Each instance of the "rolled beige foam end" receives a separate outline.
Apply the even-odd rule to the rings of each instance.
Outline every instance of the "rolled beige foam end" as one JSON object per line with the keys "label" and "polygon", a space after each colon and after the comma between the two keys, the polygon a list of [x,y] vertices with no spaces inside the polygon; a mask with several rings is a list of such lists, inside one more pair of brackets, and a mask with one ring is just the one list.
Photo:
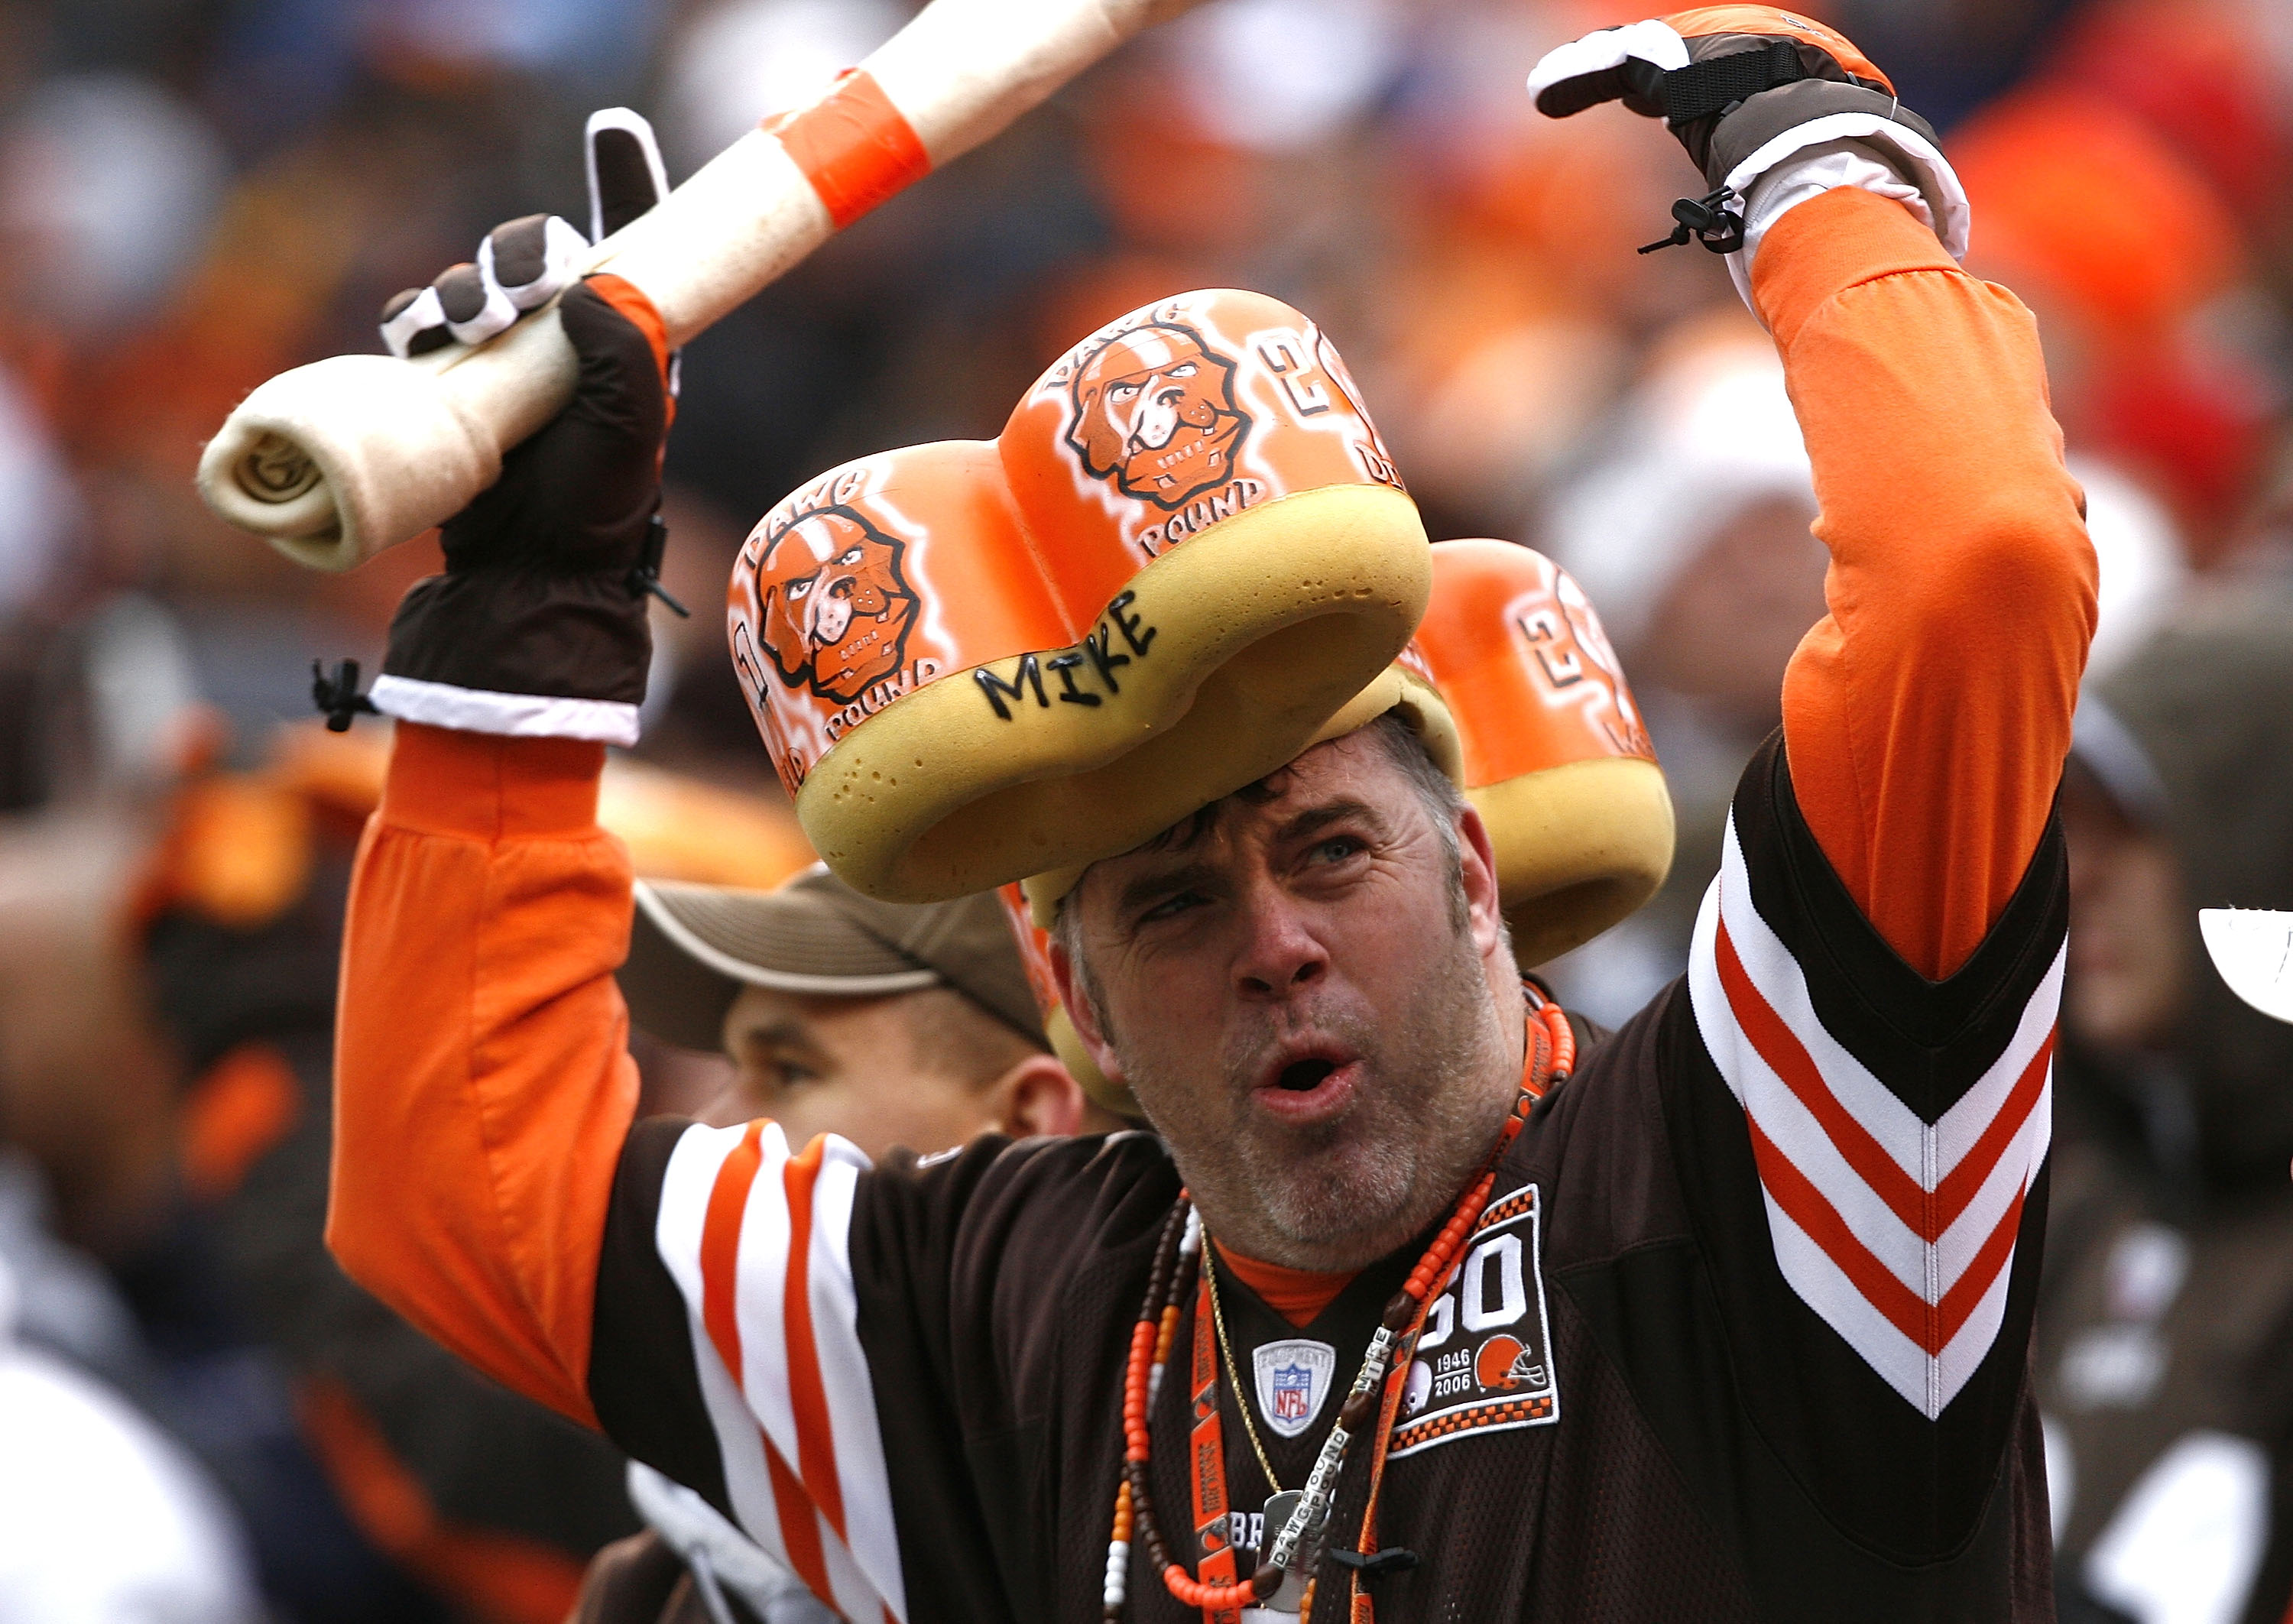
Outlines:
{"label": "rolled beige foam end", "polygon": [[1625,917],[1653,896],[1669,872],[1674,848],[1673,811],[1661,769],[1645,758],[1622,756],[1565,764],[1466,791],[1469,801],[1480,812],[1494,846],[1500,891],[1519,965],[1530,969],[1585,942]]}
{"label": "rolled beige foam end", "polygon": [[296,562],[322,570],[342,571],[450,516],[498,475],[500,457],[490,435],[474,432],[432,371],[388,356],[341,356],[291,369],[258,386],[231,416],[203,455],[199,477],[202,493],[219,517],[258,534]]}
{"label": "rolled beige foam end", "polygon": [[1057,703],[1057,676],[1038,695],[1047,650],[940,677],[853,728],[815,764],[795,799],[798,816],[820,856],[855,888],[892,901],[939,901],[1125,852],[1200,807],[1281,767],[1405,647],[1430,594],[1430,551],[1414,504],[1387,487],[1346,484],[1302,492],[1234,516],[1143,567],[1131,580],[1125,618],[1147,650],[1122,671],[1120,693],[1095,705]]}
{"label": "rolled beige foam end", "polygon": [[450,518],[498,476],[502,452],[542,423],[571,392],[574,361],[553,308],[481,350],[455,351],[450,363],[377,355],[338,356],[292,369],[256,387],[231,416],[202,455],[197,482],[210,507],[226,521],[258,534],[295,562],[322,570],[343,571]]}

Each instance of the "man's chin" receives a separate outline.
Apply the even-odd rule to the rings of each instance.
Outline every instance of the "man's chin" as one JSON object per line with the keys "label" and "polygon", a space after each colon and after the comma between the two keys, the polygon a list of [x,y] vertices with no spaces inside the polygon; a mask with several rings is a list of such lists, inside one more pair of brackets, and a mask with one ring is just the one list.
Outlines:
{"label": "man's chin", "polygon": [[1324,1255],[1328,1267],[1357,1266],[1384,1253],[1419,1227],[1409,1209],[1415,1158],[1412,1153],[1369,1145],[1345,1133],[1341,1123],[1260,1137],[1255,1179],[1259,1199],[1270,1223],[1303,1255]]}

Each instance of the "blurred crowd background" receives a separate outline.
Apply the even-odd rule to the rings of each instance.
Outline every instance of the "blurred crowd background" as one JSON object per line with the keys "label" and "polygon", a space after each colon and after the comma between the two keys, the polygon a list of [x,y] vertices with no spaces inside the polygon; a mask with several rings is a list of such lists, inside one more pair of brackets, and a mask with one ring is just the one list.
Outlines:
{"label": "blurred crowd background", "polygon": [[[637,1525],[605,1450],[465,1374],[336,1275],[320,1246],[334,951],[352,843],[380,782],[383,725],[329,735],[311,717],[311,661],[377,663],[393,603],[436,559],[425,539],[345,577],[309,574],[208,515],[190,485],[199,445],[248,387],[298,361],[374,349],[383,299],[469,255],[489,225],[539,208],[585,221],[579,133],[589,109],[625,102],[655,118],[675,181],[761,117],[806,100],[902,22],[902,0],[0,0],[0,1620],[556,1620],[591,1550]],[[1568,1003],[1613,1022],[1677,974],[1738,771],[1778,716],[1782,665],[1823,605],[1808,468],[1772,351],[1699,248],[1636,256],[1697,178],[1661,133],[1614,109],[1560,124],[1534,117],[1520,80],[1547,47],[1641,12],[1603,0],[1212,0],[853,229],[689,348],[668,470],[668,589],[702,612],[664,618],[643,745],[613,765],[607,814],[654,876],[770,885],[806,858],[732,680],[712,606],[745,529],[777,497],[839,459],[921,439],[990,435],[1034,374],[1090,328],[1154,297],[1203,285],[1261,288],[1306,310],[1341,346],[1436,537],[1491,535],[1544,548],[1578,575],[1632,675],[1679,803],[1679,871],[1646,914],[1551,970]],[[2293,1045],[2221,993],[2193,945],[2196,904],[2293,907],[2293,8],[2281,0],[1832,0],[1805,8],[1846,30],[1941,131],[1974,202],[1972,265],[2031,304],[2103,565],[2103,622],[2069,797],[2079,905],[2063,1044],[2050,1286],[2039,1352],[2066,1619],[2279,1621],[2293,1586]],[[717,1062],[644,1044],[653,1103],[682,1109],[722,1084]]]}

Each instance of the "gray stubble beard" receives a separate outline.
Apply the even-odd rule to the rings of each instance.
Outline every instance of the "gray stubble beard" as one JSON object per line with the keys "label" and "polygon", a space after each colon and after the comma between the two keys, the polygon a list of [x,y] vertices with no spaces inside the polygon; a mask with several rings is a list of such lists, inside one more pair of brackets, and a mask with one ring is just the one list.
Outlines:
{"label": "gray stubble beard", "polygon": [[[1427,982],[1424,997],[1397,1031],[1364,1032],[1357,1022],[1324,1020],[1321,1029],[1352,1044],[1377,1072],[1346,1117],[1306,1131],[1188,1135],[1186,1123],[1158,1123],[1213,1233],[1249,1255],[1285,1266],[1316,1269],[1357,1268],[1398,1247],[1445,1213],[1485,1159],[1511,1097],[1479,1086],[1503,1060],[1503,1041],[1469,928],[1452,936],[1454,950]],[[1228,1066],[1229,1098],[1245,1097],[1252,1068],[1245,1056]],[[1156,1088],[1150,1077],[1140,1098],[1182,1099],[1184,1091]],[[1406,1087],[1396,1083],[1396,1056],[1414,1073]],[[1124,1057],[1135,1087],[1141,1079],[1130,1054]]]}

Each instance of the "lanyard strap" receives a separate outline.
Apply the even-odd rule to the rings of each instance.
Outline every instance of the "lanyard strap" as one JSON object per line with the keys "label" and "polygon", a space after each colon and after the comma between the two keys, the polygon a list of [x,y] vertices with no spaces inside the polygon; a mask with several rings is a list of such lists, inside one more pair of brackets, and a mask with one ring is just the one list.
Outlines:
{"label": "lanyard strap", "polygon": [[[1193,1410],[1189,1467],[1195,1523],[1201,1558],[1196,1578],[1204,1585],[1231,1585],[1236,1578],[1219,1396],[1219,1363],[1215,1345],[1209,1281],[1212,1260],[1203,1256],[1195,1311],[1192,1367]],[[1239,1611],[1203,1609],[1203,1624],[1239,1624]]]}
{"label": "lanyard strap", "polygon": [[[1378,1549],[1377,1517],[1386,1458],[1416,1338],[1435,1299],[1446,1290],[1462,1265],[1466,1249],[1462,1246],[1428,1293],[1395,1356],[1384,1386],[1371,1457],[1368,1490],[1357,1541],[1357,1554],[1367,1558]],[[1526,989],[1534,1001],[1527,1024],[1521,1087],[1532,1097],[1542,1098],[1549,1087],[1574,1069],[1575,1040],[1560,1006],[1544,998],[1532,987]],[[1349,1624],[1375,1624],[1374,1601],[1363,1588],[1362,1569],[1357,1567],[1350,1580]]]}

